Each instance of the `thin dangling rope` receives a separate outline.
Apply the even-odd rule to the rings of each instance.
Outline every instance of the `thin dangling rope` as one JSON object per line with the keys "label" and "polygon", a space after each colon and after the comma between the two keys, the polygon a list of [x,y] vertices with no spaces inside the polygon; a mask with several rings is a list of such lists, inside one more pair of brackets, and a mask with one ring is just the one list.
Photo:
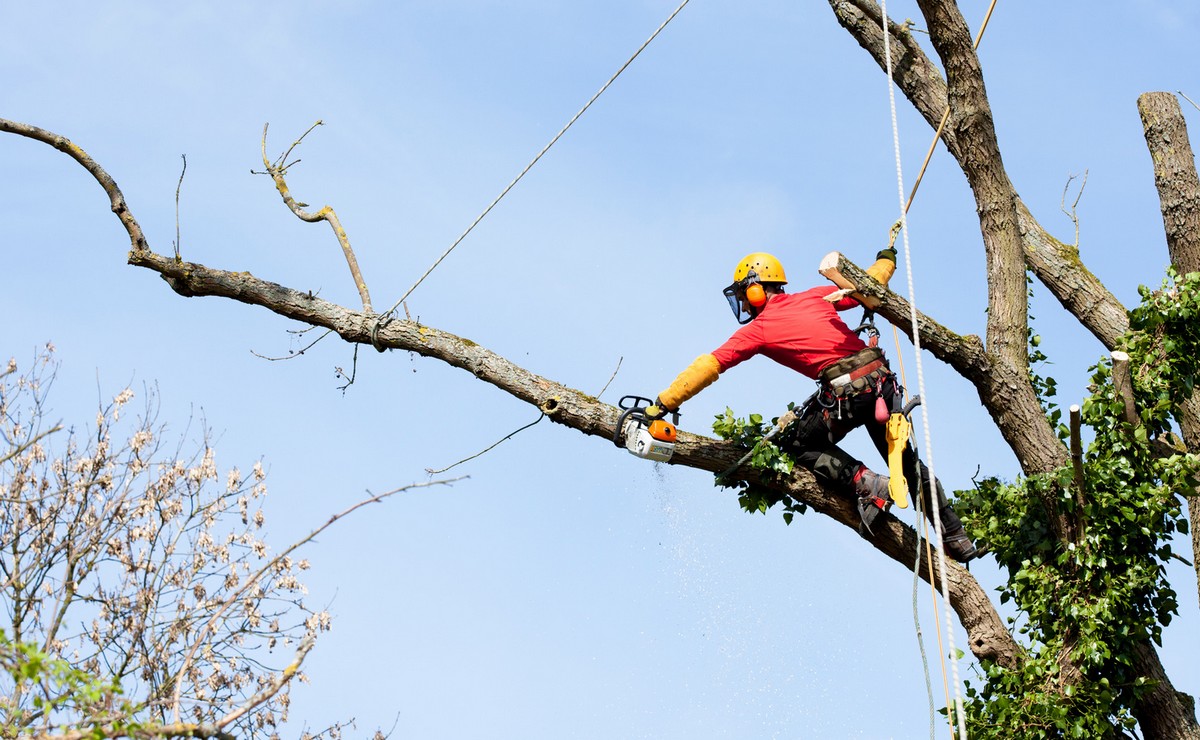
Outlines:
{"label": "thin dangling rope", "polygon": [[[936,579],[933,564],[932,549],[929,538],[929,523],[925,517],[923,496],[919,495],[916,498],[916,507],[920,529],[914,560],[913,603],[914,624],[917,633],[927,693],[929,699],[930,731],[931,740],[935,737],[935,708],[933,702],[933,694],[922,628],[920,623],[918,602],[919,572],[922,561],[922,550],[928,564],[929,582],[932,602],[936,613],[937,605]],[[907,387],[907,378],[897,330],[893,324],[897,360],[902,387]],[[935,619],[935,630],[939,656],[945,655],[941,622]],[[939,660],[947,707],[951,701],[948,690],[949,684],[944,660]],[[909,442],[915,455],[918,451],[915,434],[910,427]],[[921,491],[922,483],[918,467],[917,491]]]}
{"label": "thin dangling rope", "polygon": [[[936,489],[936,477],[930,431],[930,417],[925,391],[919,328],[907,225],[907,212],[893,78],[893,70],[886,0],[881,0],[882,28],[884,39],[888,92],[897,177],[901,228],[903,235],[904,254],[910,306],[910,317],[918,383],[918,393],[922,399],[922,417],[929,474],[929,483],[936,514],[933,518],[935,533],[938,541],[942,543],[941,511]],[[952,678],[955,688],[955,715],[958,721],[959,737],[963,740],[967,738],[957,661],[957,655],[951,619],[944,548],[938,548],[938,561],[945,612]],[[951,733],[954,733],[953,717],[947,717],[951,722]],[[919,487],[918,496],[923,495]]]}
{"label": "thin dangling rope", "polygon": [[613,83],[640,54],[665,28],[691,0],[683,0],[675,9],[645,41],[542,149],[526,166],[475,219],[418,280],[385,312],[379,315],[375,325],[376,332],[385,319],[392,314],[412,293],[469,234],[533,167],[544,155]]}

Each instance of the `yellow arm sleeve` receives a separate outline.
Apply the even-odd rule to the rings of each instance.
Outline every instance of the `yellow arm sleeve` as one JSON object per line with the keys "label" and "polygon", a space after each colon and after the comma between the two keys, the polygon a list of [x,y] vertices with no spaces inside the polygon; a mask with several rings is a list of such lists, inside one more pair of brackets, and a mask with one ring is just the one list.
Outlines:
{"label": "yellow arm sleeve", "polygon": [[896,272],[896,249],[888,248],[886,249],[881,249],[880,253],[875,255],[875,264],[870,266],[866,271],[870,276],[875,278],[877,282],[882,284],[884,288],[888,288],[888,282]]}
{"label": "yellow arm sleeve", "polygon": [[676,378],[667,389],[661,392],[658,397],[664,407],[671,411],[678,410],[680,405],[714,382],[718,378],[720,371],[720,366],[714,355],[706,354],[698,357],[683,371]]}
{"label": "yellow arm sleeve", "polygon": [[[896,269],[895,251],[890,249],[880,251],[877,255],[877,259],[865,272],[886,288]],[[876,309],[880,303],[877,299],[856,292],[851,295],[869,309]]]}
{"label": "yellow arm sleeve", "polygon": [[896,269],[896,264],[894,260],[884,258],[880,258],[866,270],[867,274],[886,287],[888,284]]}

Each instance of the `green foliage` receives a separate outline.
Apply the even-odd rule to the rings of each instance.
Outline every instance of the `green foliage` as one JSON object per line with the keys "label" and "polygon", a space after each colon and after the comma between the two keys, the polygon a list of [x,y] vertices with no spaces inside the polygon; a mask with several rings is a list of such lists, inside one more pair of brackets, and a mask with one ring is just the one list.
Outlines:
{"label": "green foliage", "polygon": [[[1077,495],[1071,468],[1006,484],[994,479],[984,481],[975,492],[959,494],[971,536],[988,544],[1009,580],[1000,590],[1001,603],[1013,602],[1019,615],[1009,621],[1027,651],[1014,670],[983,662],[980,686],[967,685],[969,731],[975,737],[1070,738],[1112,737],[1134,729],[1131,707],[1147,686],[1135,669],[1135,647],[1149,639],[1161,645],[1161,631],[1177,611],[1176,595],[1165,578],[1164,562],[1171,557],[1170,536],[1188,531],[1178,498],[1195,491],[1198,457],[1190,454],[1164,455],[1156,440],[1169,435],[1180,404],[1192,394],[1200,369],[1200,273],[1180,279],[1172,272],[1160,290],[1141,289],[1142,305],[1131,313],[1131,330],[1122,344],[1131,361],[1140,426],[1123,421],[1123,402],[1113,386],[1111,364],[1106,358],[1093,367],[1092,393],[1081,406],[1082,420],[1095,436],[1084,454],[1084,495]],[[1054,537],[1043,501],[1049,498],[1077,529],[1073,541],[1065,544]],[[1057,426],[1057,409],[1047,407],[1048,419]],[[1054,388],[1034,379],[1034,385],[1043,393]]]}
{"label": "green foliage", "polygon": [[742,509],[751,513],[763,513],[780,503],[784,510],[783,517],[787,525],[791,523],[796,513],[803,514],[807,509],[806,505],[789,496],[746,481],[744,475],[738,475],[748,469],[766,472],[771,476],[780,477],[791,475],[794,464],[793,460],[765,436],[777,423],[779,419],[772,419],[771,423],[765,424],[761,414],[751,414],[747,419],[737,418],[728,407],[723,414],[716,416],[713,425],[713,432],[721,438],[751,450],[752,454],[739,470],[731,473],[727,479],[718,476],[717,485],[740,488],[737,498]]}
{"label": "green foliage", "polygon": [[32,696],[31,708],[21,712],[4,712],[5,722],[0,725],[0,737],[14,737],[28,731],[30,720],[47,720],[62,713],[77,718],[72,724],[57,724],[57,730],[76,729],[95,732],[97,737],[123,733],[111,723],[115,717],[132,716],[132,708],[120,700],[121,687],[115,680],[98,677],[76,667],[66,660],[50,656],[33,643],[12,642],[4,631],[0,629],[0,666],[8,675],[12,683],[8,700],[21,696]]}

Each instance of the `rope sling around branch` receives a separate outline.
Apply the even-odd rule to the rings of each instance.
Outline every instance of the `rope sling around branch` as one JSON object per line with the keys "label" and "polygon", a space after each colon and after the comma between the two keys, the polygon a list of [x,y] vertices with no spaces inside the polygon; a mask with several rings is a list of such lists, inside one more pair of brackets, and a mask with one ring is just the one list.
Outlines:
{"label": "rope sling around branch", "polygon": [[474,220],[431,266],[387,311],[379,315],[371,331],[372,341],[378,351],[383,351],[376,340],[377,333],[386,321],[416,289],[516,185],[567,131],[615,81],[684,8],[691,0],[683,0],[674,10],[626,61],[617,70],[604,84],[501,192]]}

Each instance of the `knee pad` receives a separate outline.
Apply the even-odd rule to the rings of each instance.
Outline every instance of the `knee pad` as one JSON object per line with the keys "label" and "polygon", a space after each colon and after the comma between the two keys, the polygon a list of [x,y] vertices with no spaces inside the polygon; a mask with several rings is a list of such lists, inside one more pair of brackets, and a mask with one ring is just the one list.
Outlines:
{"label": "knee pad", "polygon": [[853,488],[853,476],[862,463],[847,454],[839,449],[835,448],[819,455],[812,469],[815,475],[842,487]]}

